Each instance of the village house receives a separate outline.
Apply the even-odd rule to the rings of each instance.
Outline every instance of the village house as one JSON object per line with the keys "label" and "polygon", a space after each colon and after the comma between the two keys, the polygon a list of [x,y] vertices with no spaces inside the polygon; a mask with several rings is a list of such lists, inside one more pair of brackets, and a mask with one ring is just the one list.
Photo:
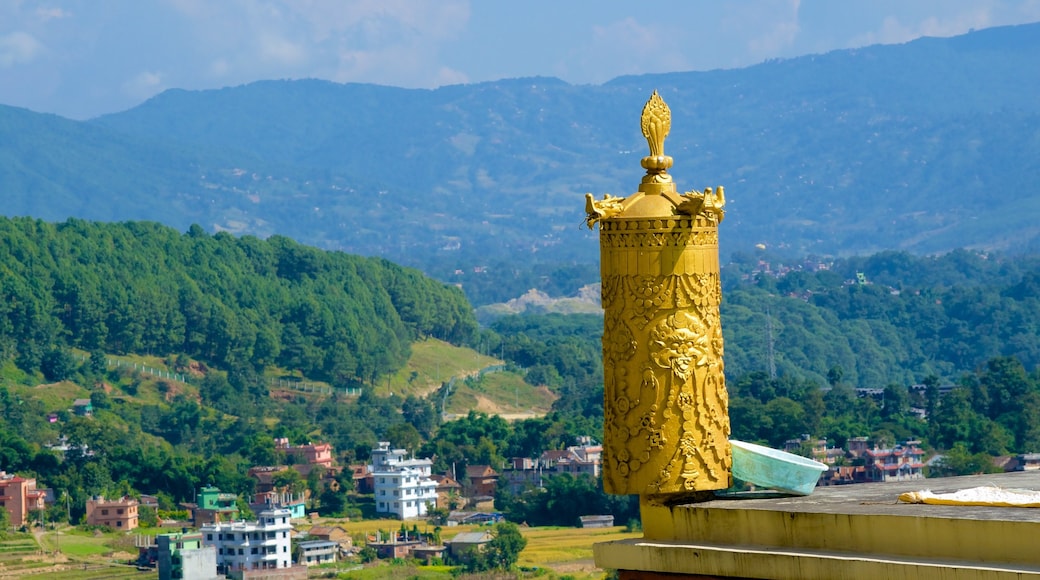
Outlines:
{"label": "village house", "polygon": [[125,496],[119,499],[109,500],[101,496],[96,496],[86,501],[86,524],[93,526],[106,526],[121,531],[129,531],[138,527],[138,500]]}
{"label": "village house", "polygon": [[294,494],[288,491],[282,490],[271,490],[254,494],[253,499],[250,503],[250,507],[255,512],[270,509],[278,508],[290,510],[291,519],[300,519],[306,516],[305,494]]}
{"label": "village house", "polygon": [[881,449],[876,447],[864,451],[863,455],[868,480],[878,482],[901,481],[924,478],[923,470],[924,464],[923,460],[924,452],[919,446],[921,442],[912,440],[891,448]]}
{"label": "village house", "polygon": [[357,492],[362,494],[373,493],[374,488],[371,471],[371,466],[367,464],[354,464],[349,467],[352,474],[352,479],[354,483],[354,488]]}
{"label": "village house", "polygon": [[202,542],[204,546],[214,546],[217,551],[217,571],[224,574],[240,576],[246,578],[260,573],[256,571],[279,570],[285,575],[280,578],[300,577],[306,579],[306,567],[297,567],[303,570],[302,575],[293,575],[290,533],[292,529],[289,510],[275,509],[260,512],[255,521],[218,522],[201,526]]}
{"label": "village house", "polygon": [[405,459],[407,452],[402,449],[391,449],[388,442],[381,442],[372,451],[371,457],[372,461],[371,471],[374,483],[374,490],[377,513],[390,513],[401,519],[414,518],[424,516],[437,502],[436,482],[431,477],[432,460],[426,459]]}
{"label": "village house", "polygon": [[392,533],[390,538],[384,541],[371,539],[367,542],[367,546],[375,550],[379,559],[388,559],[405,558],[411,556],[413,551],[426,545],[426,542],[420,538],[404,536],[400,536],[396,533]]}
{"label": "village house", "polygon": [[8,512],[11,526],[20,527],[27,524],[29,520],[30,511],[45,509],[45,500],[49,490],[36,488],[36,478],[26,478],[0,471],[0,506]]}
{"label": "village house", "polygon": [[340,547],[338,543],[330,541],[320,540],[308,540],[300,542],[296,545],[296,562],[307,567],[336,562]]}
{"label": "village house", "polygon": [[454,538],[445,542],[449,553],[454,559],[461,561],[465,561],[470,558],[476,552],[483,551],[492,538],[490,531],[482,531],[480,532],[465,532],[457,534]]}
{"label": "village house", "polygon": [[466,482],[464,489],[464,495],[474,498],[485,497],[494,497],[497,487],[499,475],[490,465],[467,465],[465,470]]}
{"label": "village house", "polygon": [[1040,470],[1040,453],[1027,453],[1014,456],[1008,467],[1008,470],[1017,471],[1025,471]]}
{"label": "village house", "polygon": [[178,533],[162,534],[156,535],[156,562],[160,580],[177,580],[181,579],[202,580],[216,580],[223,577],[216,574],[216,549],[212,546],[202,546],[202,533],[183,531]]}
{"label": "village house", "polygon": [[288,459],[295,459],[286,463],[301,464],[312,466],[320,466],[330,470],[334,463],[331,445],[327,443],[317,444],[308,443],[304,445],[294,446],[290,445],[287,438],[276,438],[275,443],[276,451],[284,455]]}
{"label": "village house", "polygon": [[569,447],[563,450],[553,450],[545,451],[539,459],[542,469],[553,474],[569,473],[576,476],[585,475],[597,478],[600,476],[602,445],[583,444]]}
{"label": "village house", "polygon": [[87,398],[74,399],[72,409],[74,414],[78,416],[87,417],[92,416],[94,410],[92,404],[91,399]]}
{"label": "village house", "polygon": [[239,511],[237,503],[238,498],[236,494],[221,492],[218,487],[206,486],[197,491],[195,503],[183,503],[182,506],[190,510],[194,526],[198,527],[204,524],[226,521],[233,521],[238,518]]}
{"label": "village house", "polygon": [[512,458],[511,469],[505,470],[499,479],[507,485],[511,493],[518,494],[528,489],[543,487],[543,478],[566,473],[576,476],[587,476],[599,479],[601,470],[602,445],[593,445],[584,437],[582,443],[562,450],[547,450],[537,458]]}
{"label": "village house", "polygon": [[829,447],[826,439],[814,439],[806,435],[802,435],[802,437],[785,441],[784,450],[789,453],[800,454],[799,452],[805,445],[809,446],[809,457],[814,460],[829,465],[834,465],[846,456],[845,450],[839,447]]}
{"label": "village house", "polygon": [[463,486],[456,480],[449,475],[445,474],[438,475],[436,474],[430,477],[436,482],[437,503],[436,507],[451,510],[457,509],[463,504],[462,495]]}
{"label": "village house", "polygon": [[348,531],[340,526],[324,526],[318,525],[310,528],[306,534],[309,539],[335,542],[344,550],[350,550],[353,546],[353,539]]}

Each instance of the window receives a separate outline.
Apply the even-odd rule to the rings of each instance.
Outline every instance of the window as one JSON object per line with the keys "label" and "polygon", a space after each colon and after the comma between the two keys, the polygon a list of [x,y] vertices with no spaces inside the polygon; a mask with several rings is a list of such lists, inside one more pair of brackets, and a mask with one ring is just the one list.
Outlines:
{"label": "window", "polygon": [[207,539],[208,541],[212,541],[213,540],[212,533],[208,533],[207,535]]}
{"label": "window", "polygon": [[121,521],[117,521],[117,527],[121,527],[123,526],[123,522],[120,520]]}
{"label": "window", "polygon": [[238,548],[238,555],[244,555],[243,548]]}
{"label": "window", "polygon": [[124,512],[125,511],[121,508],[120,507],[117,511],[117,514],[122,515]]}
{"label": "window", "polygon": [[108,515],[108,510],[106,509],[104,509],[101,511],[102,515]]}

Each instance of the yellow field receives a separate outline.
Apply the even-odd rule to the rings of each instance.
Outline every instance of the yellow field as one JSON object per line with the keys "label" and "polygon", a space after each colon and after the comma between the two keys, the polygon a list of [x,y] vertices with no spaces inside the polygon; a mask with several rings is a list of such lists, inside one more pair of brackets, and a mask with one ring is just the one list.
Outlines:
{"label": "yellow field", "polygon": [[[548,569],[559,575],[568,575],[578,580],[589,580],[602,578],[607,571],[596,568],[593,560],[592,545],[596,543],[642,537],[642,532],[625,532],[622,526],[608,528],[522,527],[521,532],[528,542],[518,561],[520,567]],[[339,525],[352,534],[374,535],[378,529],[387,531],[400,529],[401,522],[396,520],[366,521],[350,521],[326,520],[321,525]],[[443,526],[441,530],[442,540],[449,540],[459,533],[487,529],[482,526]],[[416,524],[420,532],[432,531],[434,526],[422,521],[406,521],[405,525],[409,530]]]}
{"label": "yellow field", "polygon": [[592,528],[588,529],[553,527],[523,528],[522,533],[529,542],[519,558],[518,566],[548,568],[561,575],[569,575],[577,579],[603,578],[605,571],[595,567],[593,560],[592,545],[596,543],[641,537],[642,532],[625,532],[623,527],[617,526],[610,528]]}

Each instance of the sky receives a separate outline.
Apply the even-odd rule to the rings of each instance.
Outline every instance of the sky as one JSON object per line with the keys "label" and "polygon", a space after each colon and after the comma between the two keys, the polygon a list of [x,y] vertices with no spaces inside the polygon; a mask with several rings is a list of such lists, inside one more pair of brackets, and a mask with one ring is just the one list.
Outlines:
{"label": "sky", "polygon": [[1040,0],[656,0],[652,3],[613,0],[0,0],[0,103],[79,120],[126,110],[170,88],[197,90],[236,86],[260,80],[309,78],[421,88],[534,76],[553,76],[572,84],[600,84],[621,75],[737,68],[769,60],[878,44],[902,43],[924,36],[954,36],[975,29],[1040,21]]}

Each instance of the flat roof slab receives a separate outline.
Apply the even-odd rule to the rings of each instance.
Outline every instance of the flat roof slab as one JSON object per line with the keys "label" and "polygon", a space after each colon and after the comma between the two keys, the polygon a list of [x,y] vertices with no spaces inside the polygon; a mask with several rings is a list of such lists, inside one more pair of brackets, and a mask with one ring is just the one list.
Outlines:
{"label": "flat roof slab", "polygon": [[795,497],[764,493],[738,493],[698,503],[667,506],[642,501],[644,539],[598,544],[595,548],[597,566],[608,568],[678,574],[694,574],[709,578],[890,578],[1016,578],[1040,576],[1040,551],[1035,544],[1040,535],[1040,508],[911,504],[897,501],[903,492],[927,490],[944,493],[985,486],[1013,489],[1040,490],[1040,471],[870,484],[857,484],[817,488],[811,495]]}

